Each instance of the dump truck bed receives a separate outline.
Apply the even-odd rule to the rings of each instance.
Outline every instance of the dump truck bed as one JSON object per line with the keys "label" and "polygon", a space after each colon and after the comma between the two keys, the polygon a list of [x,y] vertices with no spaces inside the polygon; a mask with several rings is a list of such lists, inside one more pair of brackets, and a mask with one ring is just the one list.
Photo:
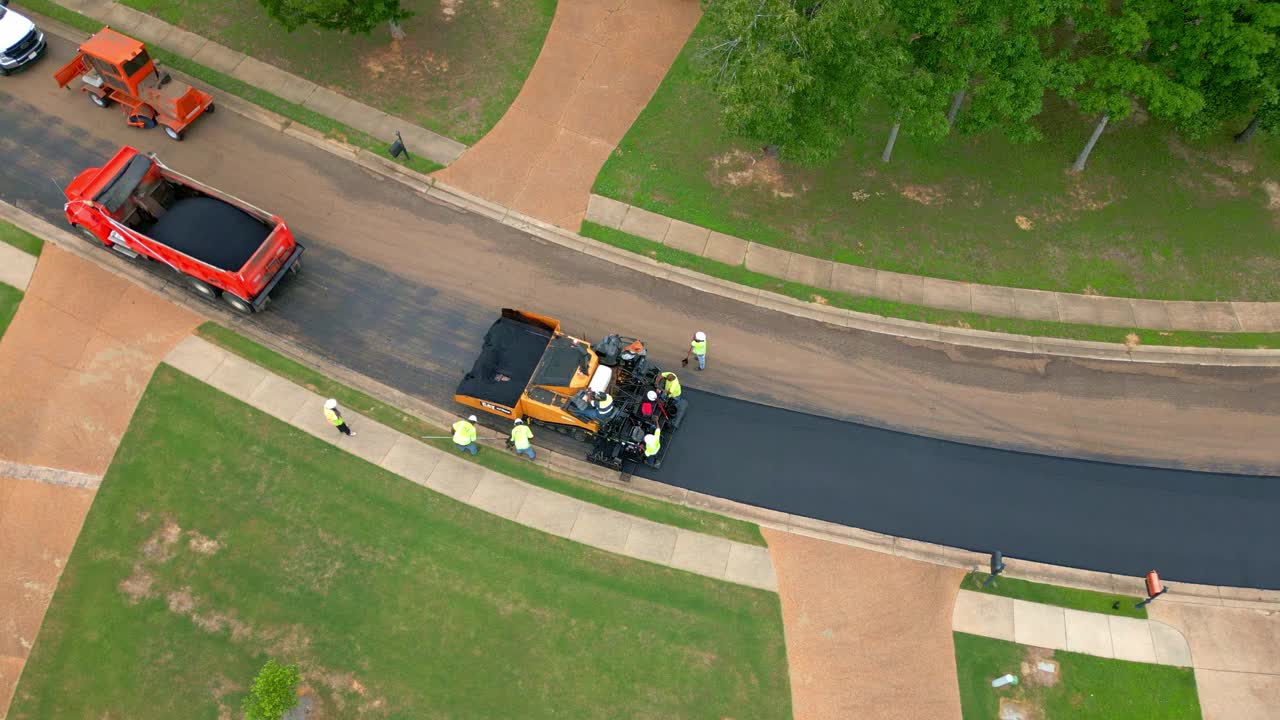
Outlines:
{"label": "dump truck bed", "polygon": [[189,256],[218,268],[234,272],[239,271],[262,246],[273,229],[233,205],[212,197],[198,196],[179,199],[146,232],[152,238]]}

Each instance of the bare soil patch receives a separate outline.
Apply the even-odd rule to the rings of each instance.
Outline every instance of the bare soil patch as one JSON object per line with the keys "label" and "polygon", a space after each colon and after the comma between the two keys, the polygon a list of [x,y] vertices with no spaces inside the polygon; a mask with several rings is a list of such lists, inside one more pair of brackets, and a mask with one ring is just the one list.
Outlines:
{"label": "bare soil patch", "polygon": [[1280,182],[1268,179],[1263,181],[1261,185],[1268,198],[1267,208],[1271,210],[1280,210]]}
{"label": "bare soil patch", "polygon": [[144,558],[148,561],[155,563],[164,563],[173,558],[176,552],[175,545],[180,538],[183,529],[170,519],[166,519],[161,528],[143,544],[141,551]]}
{"label": "bare soil patch", "polygon": [[777,198],[792,198],[797,194],[783,174],[778,157],[766,154],[754,155],[739,149],[735,149],[711,159],[710,179],[715,185],[750,188],[766,192]]}
{"label": "bare soil patch", "polygon": [[1060,674],[1054,651],[1049,649],[1027,646],[1020,667],[1021,674],[1020,681],[1027,689],[1056,686],[1060,680]]}
{"label": "bare soil patch", "polygon": [[934,206],[946,203],[949,199],[946,193],[938,186],[915,185],[904,185],[895,189],[904,197],[925,206]]}
{"label": "bare soil patch", "polygon": [[214,555],[221,547],[221,543],[215,539],[207,537],[197,531],[192,530],[188,532],[188,547],[195,552],[204,555]]}
{"label": "bare soil patch", "polygon": [[154,586],[155,578],[145,570],[142,564],[136,564],[131,575],[119,583],[118,589],[129,598],[129,604],[136,604],[142,600],[155,596]]}

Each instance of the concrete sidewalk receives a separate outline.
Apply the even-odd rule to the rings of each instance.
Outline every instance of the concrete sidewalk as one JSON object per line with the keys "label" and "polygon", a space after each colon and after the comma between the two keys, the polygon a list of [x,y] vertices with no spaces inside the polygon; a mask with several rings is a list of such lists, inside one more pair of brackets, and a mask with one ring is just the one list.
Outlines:
{"label": "concrete sidewalk", "polygon": [[960,589],[951,623],[955,631],[1010,641],[1026,645],[1130,661],[1192,668],[1194,660],[1187,640],[1179,630],[1159,621],[1120,617],[1069,609]]}
{"label": "concrete sidewalk", "polygon": [[6,284],[23,291],[27,289],[32,275],[35,270],[37,258],[14,246],[4,242],[0,242],[0,283]]}
{"label": "concrete sidewalk", "polygon": [[[323,417],[322,407],[325,398],[193,335],[178,343],[165,362],[266,413],[413,482],[500,517],[600,549],[717,579],[776,592],[777,582],[768,549],[684,530],[627,515],[542,489],[489,470],[452,453],[444,452],[352,412],[343,412],[357,437],[341,436]],[[492,447],[483,447],[481,453],[506,452]]]}

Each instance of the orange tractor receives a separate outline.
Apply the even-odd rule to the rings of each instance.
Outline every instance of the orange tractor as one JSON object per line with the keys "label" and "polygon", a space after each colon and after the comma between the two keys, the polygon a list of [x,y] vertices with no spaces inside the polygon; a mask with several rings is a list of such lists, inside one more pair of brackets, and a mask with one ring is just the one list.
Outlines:
{"label": "orange tractor", "polygon": [[104,27],[80,46],[77,56],[54,75],[61,89],[81,79],[81,88],[97,106],[105,108],[116,102],[122,107],[129,126],[147,129],[160,125],[171,140],[180,141],[186,127],[202,114],[214,111],[213,97],[186,84],[173,82],[168,73],[161,71],[149,56],[143,43]]}

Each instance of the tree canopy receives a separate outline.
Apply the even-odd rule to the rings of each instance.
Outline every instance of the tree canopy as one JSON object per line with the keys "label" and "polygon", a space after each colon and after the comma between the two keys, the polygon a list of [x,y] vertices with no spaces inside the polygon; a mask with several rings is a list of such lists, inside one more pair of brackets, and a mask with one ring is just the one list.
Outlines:
{"label": "tree canopy", "polygon": [[1202,135],[1229,127],[1245,140],[1256,131],[1276,131],[1280,116],[1280,0],[705,0],[710,36],[698,51],[703,75],[715,90],[728,130],[778,148],[784,156],[807,163],[828,159],[872,117],[892,126],[883,157],[888,160],[899,129],[908,136],[940,140],[953,130],[964,133],[997,131],[1016,141],[1036,141],[1042,134],[1035,121],[1050,91],[1065,99],[1095,123],[1095,132],[1076,164],[1079,169],[1108,122],[1120,121],[1138,108],[1189,135]]}

